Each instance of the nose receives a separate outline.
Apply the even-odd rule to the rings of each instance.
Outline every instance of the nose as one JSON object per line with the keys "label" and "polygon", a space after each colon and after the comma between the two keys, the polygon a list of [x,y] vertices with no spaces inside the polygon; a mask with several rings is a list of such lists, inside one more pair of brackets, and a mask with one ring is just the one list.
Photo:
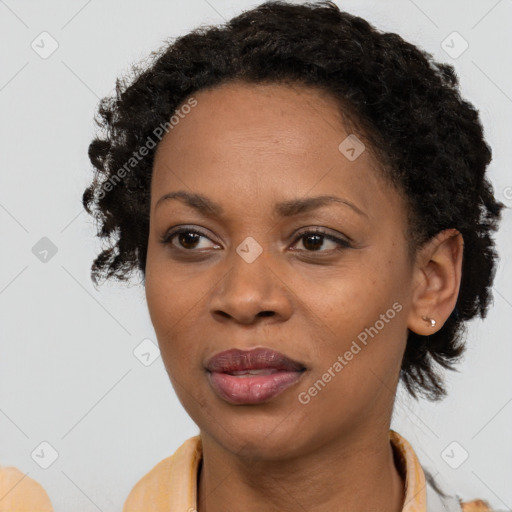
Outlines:
{"label": "nose", "polygon": [[246,261],[235,252],[231,256],[230,266],[225,275],[213,290],[210,302],[210,313],[219,321],[225,321],[230,319],[242,324],[252,324],[262,317],[272,317],[278,321],[283,321],[290,317],[292,312],[292,294],[289,286],[283,278],[276,265],[272,264],[271,257],[264,252],[256,260],[250,263]]}

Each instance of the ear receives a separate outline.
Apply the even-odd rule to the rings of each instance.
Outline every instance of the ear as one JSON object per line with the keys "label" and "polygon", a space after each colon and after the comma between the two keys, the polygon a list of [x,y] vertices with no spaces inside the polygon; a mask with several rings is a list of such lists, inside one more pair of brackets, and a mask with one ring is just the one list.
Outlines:
{"label": "ear", "polygon": [[[464,243],[462,235],[455,229],[448,229],[439,233],[420,248],[416,256],[413,274],[411,294],[411,307],[408,319],[408,328],[417,334],[427,336],[437,331],[443,326],[455,307],[460,287]],[[422,317],[435,320],[435,327],[431,326],[430,322]]]}

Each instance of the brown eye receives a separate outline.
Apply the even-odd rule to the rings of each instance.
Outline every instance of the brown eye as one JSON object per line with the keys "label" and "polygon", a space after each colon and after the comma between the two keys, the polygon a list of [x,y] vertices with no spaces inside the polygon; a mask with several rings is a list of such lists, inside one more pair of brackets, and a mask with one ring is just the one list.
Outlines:
{"label": "brown eye", "polygon": [[313,234],[309,234],[311,235],[305,235],[301,238],[303,239],[303,244],[306,249],[309,250],[315,251],[320,249],[323,244],[324,235]]}
{"label": "brown eye", "polygon": [[[218,248],[204,233],[190,228],[183,227],[169,232],[160,238],[160,242],[165,245],[169,245],[179,250],[190,251],[211,248]],[[208,240],[212,244],[208,245]]]}
{"label": "brown eye", "polygon": [[334,250],[346,248],[350,247],[349,242],[320,230],[316,230],[312,231],[304,232],[298,236],[297,241],[302,241],[303,249],[298,249],[310,252],[327,252]]}
{"label": "brown eye", "polygon": [[194,249],[198,243],[201,235],[193,232],[184,232],[178,233],[177,240],[181,246],[187,249]]}

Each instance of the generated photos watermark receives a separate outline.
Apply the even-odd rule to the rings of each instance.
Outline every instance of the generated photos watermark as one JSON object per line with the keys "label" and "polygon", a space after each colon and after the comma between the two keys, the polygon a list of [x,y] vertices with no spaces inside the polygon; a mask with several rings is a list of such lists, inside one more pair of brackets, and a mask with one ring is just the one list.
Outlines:
{"label": "generated photos watermark", "polygon": [[309,404],[312,398],[318,395],[326,386],[330,382],[344,369],[355,356],[361,352],[364,347],[368,345],[369,337],[373,339],[403,308],[399,302],[395,302],[385,313],[381,314],[378,320],[371,326],[366,328],[358,334],[357,341],[353,340],[349,349],[342,355],[338,355],[337,359],[332,364],[313,385],[308,388],[307,391],[303,391],[298,394],[298,399],[301,404],[305,405]]}
{"label": "generated photos watermark", "polygon": [[198,103],[194,97],[190,97],[187,102],[178,109],[171,117],[168,122],[162,123],[153,130],[152,135],[148,136],[144,144],[140,146],[117,172],[101,185],[101,189],[98,195],[98,199],[103,199],[107,192],[112,191],[117,184],[129,173],[135,168],[140,161],[150,153],[150,150],[154,149],[164,136],[165,134],[170,132]]}

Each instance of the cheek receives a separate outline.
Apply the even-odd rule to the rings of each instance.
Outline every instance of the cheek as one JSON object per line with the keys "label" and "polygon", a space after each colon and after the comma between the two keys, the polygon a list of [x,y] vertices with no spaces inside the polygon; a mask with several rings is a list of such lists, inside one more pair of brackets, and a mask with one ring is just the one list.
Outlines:
{"label": "cheek", "polygon": [[312,334],[322,332],[321,336],[316,337],[320,342],[314,349],[314,359],[318,362],[309,382],[326,381],[333,394],[325,393],[327,401],[345,400],[349,397],[369,396],[384,383],[392,383],[398,371],[406,340],[406,318],[404,300],[405,282],[399,265],[386,267],[386,272],[382,272],[382,262],[374,267],[367,261],[363,267],[355,265],[341,270],[331,279],[309,284],[305,311],[310,311],[309,318],[315,320],[316,327]]}
{"label": "cheek", "polygon": [[145,286],[145,290],[148,309],[166,368],[170,371],[173,361],[180,361],[178,365],[191,363],[193,359],[192,347],[197,345],[192,339],[194,332],[194,324],[197,324],[204,289],[194,285],[194,280],[178,272],[167,262],[158,261],[157,259],[148,257]]}
{"label": "cheek", "polygon": [[322,319],[330,325],[331,336],[329,341],[315,351],[315,364],[308,378],[298,390],[298,400],[304,410],[304,428],[310,423],[310,430],[319,430],[317,423],[321,422],[324,435],[337,435],[340,425],[363,424],[369,418],[386,417],[387,412],[393,401],[395,385],[398,378],[405,342],[402,316],[405,310],[399,304],[373,298],[356,304],[341,298],[338,302],[345,309]]}
{"label": "cheek", "polygon": [[201,345],[198,341],[204,332],[200,328],[200,319],[205,317],[200,310],[204,305],[205,287],[194,283],[194,276],[184,275],[166,261],[160,261],[156,258],[151,258],[148,251],[148,259],[146,275],[146,298],[151,319],[157,338],[163,362],[177,397],[184,408],[195,422],[200,425],[211,415],[210,410],[211,406],[206,398],[204,387],[196,385],[203,378]]}
{"label": "cheek", "polygon": [[[319,327],[324,327],[326,333],[331,340],[354,338],[367,327],[373,325],[392,307],[395,302],[400,302],[403,295],[404,287],[398,283],[402,280],[389,266],[383,271],[382,260],[373,265],[361,257],[359,261],[354,261],[354,264],[336,268],[328,274],[298,281],[296,296],[301,297],[306,315],[318,321]],[[391,310],[385,319],[389,316],[396,318],[396,310]]]}
{"label": "cheek", "polygon": [[197,276],[198,272],[184,266],[173,264],[165,250],[155,247],[154,242],[149,244],[146,268],[145,291],[149,312],[156,330],[169,329],[185,316],[188,311],[193,312],[195,306],[200,300],[205,290],[201,286]]}

